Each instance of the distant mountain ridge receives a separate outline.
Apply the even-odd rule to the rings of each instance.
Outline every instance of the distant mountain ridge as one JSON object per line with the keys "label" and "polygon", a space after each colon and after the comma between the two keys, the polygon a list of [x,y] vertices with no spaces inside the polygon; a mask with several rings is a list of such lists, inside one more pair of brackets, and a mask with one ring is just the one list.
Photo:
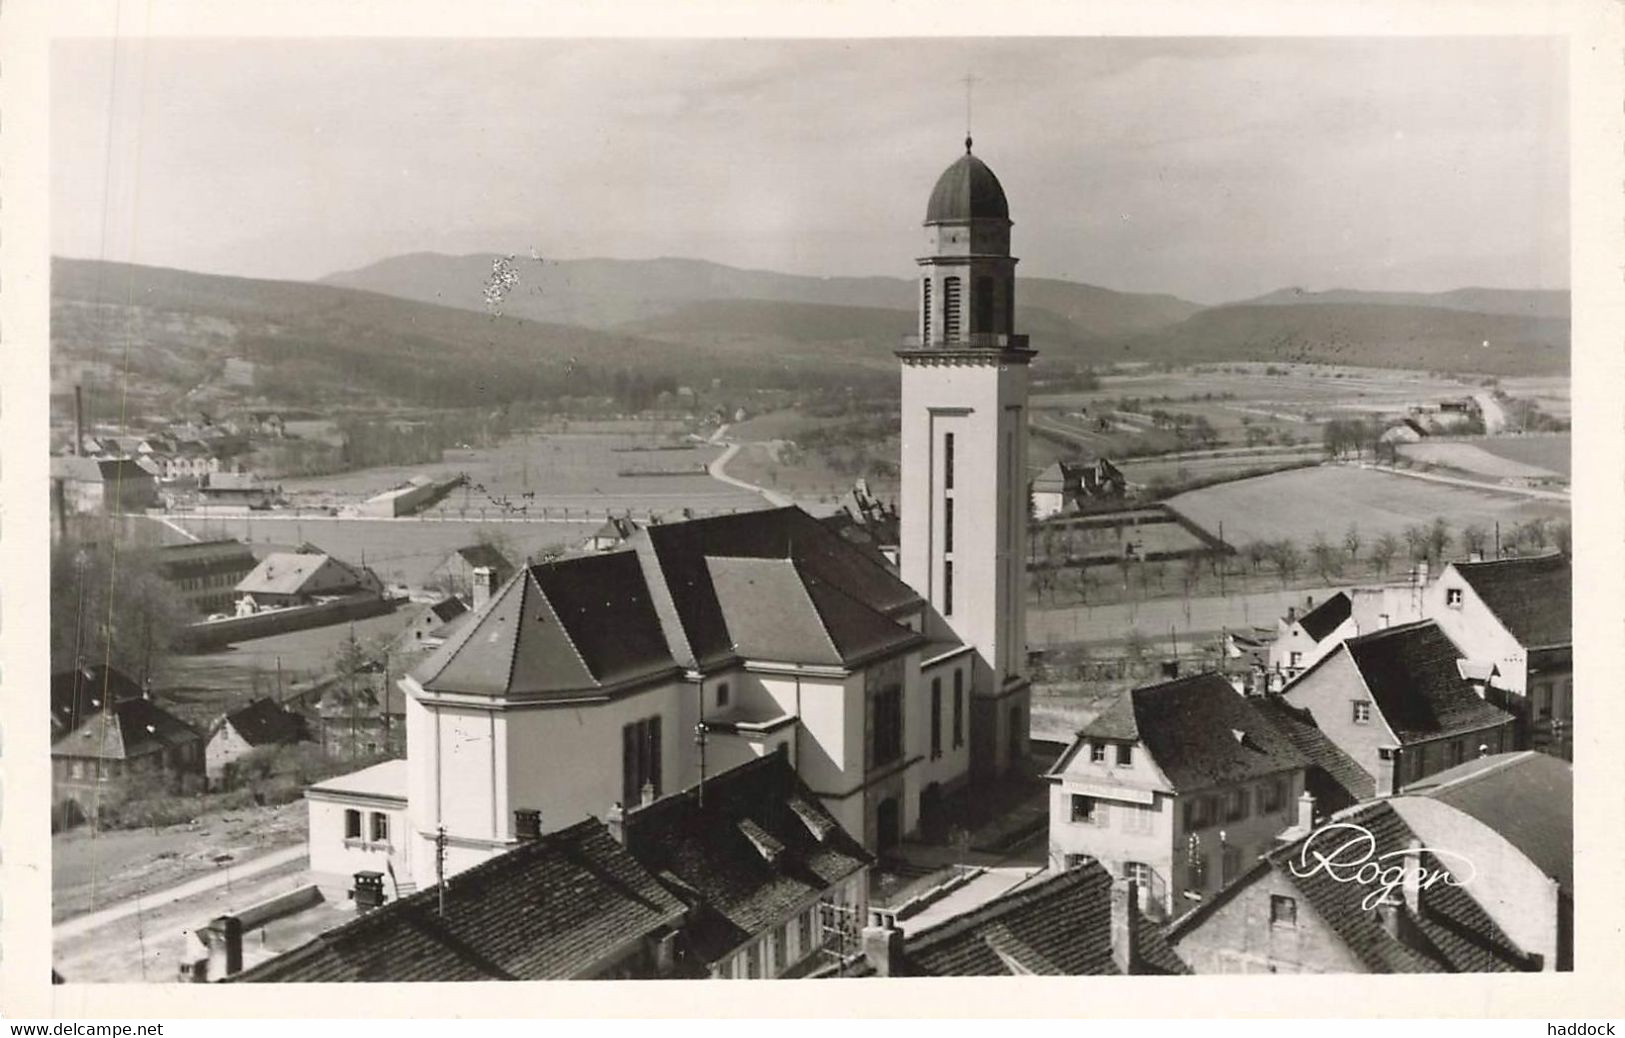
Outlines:
{"label": "distant mountain ridge", "polygon": [[1533,290],[1468,287],[1438,293],[1388,292],[1336,289],[1315,293],[1291,286],[1231,305],[1367,304],[1413,306],[1493,314],[1533,317],[1569,318],[1572,298],[1567,290]]}

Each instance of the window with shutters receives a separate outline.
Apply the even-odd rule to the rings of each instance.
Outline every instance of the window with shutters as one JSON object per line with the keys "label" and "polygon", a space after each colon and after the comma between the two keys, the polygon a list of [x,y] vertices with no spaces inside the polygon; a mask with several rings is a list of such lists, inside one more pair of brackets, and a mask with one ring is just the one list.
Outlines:
{"label": "window with shutters", "polygon": [[640,803],[645,785],[652,787],[653,797],[661,796],[661,717],[655,716],[623,726],[623,804],[630,806]]}
{"label": "window with shutters", "polygon": [[942,682],[940,677],[933,677],[931,691],[930,744],[930,755],[932,759],[940,758],[942,754],[941,725],[942,721]]}
{"label": "window with shutters", "polygon": [[956,669],[953,674],[953,744],[956,749],[964,745],[964,693],[963,684],[964,672]]}
{"label": "window with shutters", "polygon": [[948,343],[958,343],[961,339],[961,279],[957,277],[949,277],[944,280],[944,312],[943,317],[944,341]]}

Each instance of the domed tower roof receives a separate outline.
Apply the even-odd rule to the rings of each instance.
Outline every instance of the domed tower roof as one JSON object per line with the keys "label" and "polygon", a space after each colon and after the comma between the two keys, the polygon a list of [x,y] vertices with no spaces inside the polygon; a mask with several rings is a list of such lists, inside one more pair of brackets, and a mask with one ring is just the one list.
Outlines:
{"label": "domed tower roof", "polygon": [[971,138],[966,138],[966,153],[945,170],[936,183],[930,198],[925,223],[961,222],[976,219],[1009,219],[1008,203],[1000,182],[989,167],[970,152]]}

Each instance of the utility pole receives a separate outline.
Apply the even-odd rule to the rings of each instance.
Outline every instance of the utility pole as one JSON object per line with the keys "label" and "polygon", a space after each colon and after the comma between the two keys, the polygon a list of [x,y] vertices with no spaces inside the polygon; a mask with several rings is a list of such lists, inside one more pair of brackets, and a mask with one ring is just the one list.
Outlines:
{"label": "utility pole", "polygon": [[438,915],[443,918],[445,906],[445,862],[447,846],[446,829],[442,824],[437,830],[435,843],[438,908]]}

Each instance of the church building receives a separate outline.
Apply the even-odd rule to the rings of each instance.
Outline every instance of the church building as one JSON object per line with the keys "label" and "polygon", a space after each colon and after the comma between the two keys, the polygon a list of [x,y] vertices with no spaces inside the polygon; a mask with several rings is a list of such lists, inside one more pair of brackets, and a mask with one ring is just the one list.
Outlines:
{"label": "church building", "polygon": [[[646,527],[610,551],[525,567],[508,580],[452,638],[405,678],[407,750],[401,823],[391,827],[390,866],[403,892],[458,873],[517,845],[516,819],[535,819],[547,833],[670,795],[766,754],[783,754],[830,815],[867,850],[883,854],[908,835],[931,827],[947,795],[969,783],[991,781],[1026,759],[1030,701],[1025,666],[1026,449],[1024,432],[1031,348],[1013,328],[1015,282],[1008,207],[1002,186],[966,142],[966,152],[941,175],[929,200],[920,268],[918,333],[902,342],[902,478],[898,568],[795,506]],[[347,882],[346,831],[320,831],[313,813],[310,840],[334,883]],[[355,867],[376,868],[375,848]]]}

